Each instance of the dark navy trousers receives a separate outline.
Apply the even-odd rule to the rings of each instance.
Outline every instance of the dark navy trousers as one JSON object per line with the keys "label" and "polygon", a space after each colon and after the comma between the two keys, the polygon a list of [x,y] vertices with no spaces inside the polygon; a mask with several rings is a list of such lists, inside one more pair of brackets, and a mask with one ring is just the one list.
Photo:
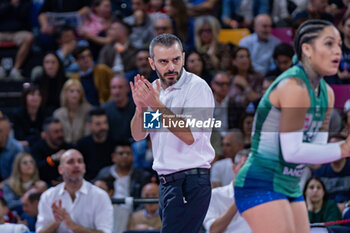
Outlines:
{"label": "dark navy trousers", "polygon": [[164,184],[160,184],[159,189],[159,211],[162,222],[162,226],[161,233],[197,233],[199,232],[207,212],[211,196],[210,174],[198,174],[196,175],[188,175],[183,178]]}

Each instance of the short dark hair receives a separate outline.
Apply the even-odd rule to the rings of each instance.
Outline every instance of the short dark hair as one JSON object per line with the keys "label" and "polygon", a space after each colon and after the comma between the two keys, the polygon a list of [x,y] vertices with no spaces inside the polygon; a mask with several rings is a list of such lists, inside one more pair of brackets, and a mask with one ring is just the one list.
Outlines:
{"label": "short dark hair", "polygon": [[105,109],[104,109],[100,107],[96,107],[94,108],[93,108],[89,111],[88,116],[88,122],[91,122],[92,121],[92,117],[95,116],[101,116],[106,115],[106,113]]}
{"label": "short dark hair", "polygon": [[149,47],[149,50],[150,56],[153,60],[154,56],[154,52],[153,51],[155,46],[159,45],[162,46],[169,48],[170,47],[176,43],[180,44],[181,52],[183,52],[183,48],[182,43],[180,39],[174,35],[165,33],[166,34],[163,34],[159,35],[152,39],[152,40]]}
{"label": "short dark hair", "polygon": [[72,54],[75,59],[78,59],[78,56],[86,50],[89,50],[90,52],[90,48],[87,46],[80,45],[82,46],[78,46],[73,50]]}
{"label": "short dark hair", "polygon": [[105,183],[107,187],[108,191],[113,190],[114,190],[114,184],[115,178],[112,176],[106,176],[108,177],[100,178],[97,179],[93,182],[100,181],[105,182]]}
{"label": "short dark hair", "polygon": [[325,27],[331,26],[335,26],[330,22],[325,20],[312,19],[314,20],[308,20],[301,24],[298,29],[294,38],[294,46],[297,56],[298,60],[301,61],[302,59],[302,44],[306,43],[310,43],[319,36],[321,31],[323,31]]}
{"label": "short dark hair", "polygon": [[47,131],[52,123],[60,123],[59,119],[58,119],[54,117],[49,117],[45,119],[43,125],[43,130],[44,132]]}
{"label": "short dark hair", "polygon": [[41,193],[39,192],[33,192],[35,193],[31,193],[28,195],[28,199],[30,203],[33,203],[35,201],[39,201],[40,199]]}
{"label": "short dark hair", "polygon": [[67,24],[60,26],[56,28],[55,29],[54,33],[53,34],[54,39],[57,40],[61,39],[63,33],[69,31],[73,31],[74,34],[75,30],[75,29],[69,25],[65,25]]}
{"label": "short dark hair", "polygon": [[126,30],[128,35],[130,35],[132,32],[132,27],[130,25],[119,19],[114,19],[116,20],[113,20],[112,24],[117,23],[121,24]]}
{"label": "short dark hair", "polygon": [[119,147],[130,147],[131,149],[132,146],[130,142],[126,140],[120,140],[122,141],[117,141],[116,144],[115,149],[117,149]]}
{"label": "short dark hair", "polygon": [[294,50],[292,46],[286,43],[282,43],[278,45],[277,45],[274,50],[273,54],[273,58],[276,60],[278,56],[283,55],[289,57],[291,60],[294,55]]}

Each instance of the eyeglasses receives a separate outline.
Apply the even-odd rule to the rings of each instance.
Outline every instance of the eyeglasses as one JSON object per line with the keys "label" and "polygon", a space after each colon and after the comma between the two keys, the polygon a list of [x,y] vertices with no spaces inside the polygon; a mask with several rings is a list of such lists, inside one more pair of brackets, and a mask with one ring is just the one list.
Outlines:
{"label": "eyeglasses", "polygon": [[21,164],[26,165],[34,164],[34,161],[33,160],[29,160],[27,161],[21,161]]}
{"label": "eyeglasses", "polygon": [[200,29],[199,31],[200,35],[202,33],[212,33],[212,29]]}
{"label": "eyeglasses", "polygon": [[229,82],[222,82],[214,81],[215,84],[221,87],[226,86],[228,87],[232,84]]}

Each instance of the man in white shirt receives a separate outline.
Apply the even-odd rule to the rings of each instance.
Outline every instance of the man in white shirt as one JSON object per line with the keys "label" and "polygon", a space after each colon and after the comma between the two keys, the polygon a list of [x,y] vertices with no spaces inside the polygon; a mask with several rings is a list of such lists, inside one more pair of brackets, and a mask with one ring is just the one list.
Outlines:
{"label": "man in white shirt", "polygon": [[[153,168],[158,174],[160,179],[159,198],[160,215],[162,220],[162,233],[175,233],[179,232],[194,233],[199,232],[209,204],[211,192],[209,172],[210,164],[214,157],[214,150],[210,143],[211,130],[204,130],[203,128],[190,126],[183,124],[185,115],[192,114],[203,119],[213,118],[214,100],[212,92],[206,82],[197,76],[184,70],[184,55],[181,41],[176,36],[169,34],[161,34],[153,39],[150,45],[150,55],[149,62],[153,70],[157,72],[159,79],[153,82],[153,86],[142,76],[136,75],[134,84],[130,82],[136,109],[131,125],[132,135],[136,141],[143,139],[150,133],[154,159]],[[155,119],[160,114],[162,119],[167,119],[173,123],[166,128],[163,120],[163,128],[147,130],[143,129],[143,111],[147,108],[152,109]],[[193,110],[201,108],[200,115]],[[166,116],[175,116],[170,119]]]}
{"label": "man in white shirt", "polygon": [[224,137],[222,140],[222,150],[224,158],[214,163],[211,169],[211,182],[212,188],[228,185],[235,178],[235,174],[232,169],[232,167],[236,154],[244,148],[243,134],[242,134],[241,130],[237,129],[231,129]]}
{"label": "man in white shirt", "polygon": [[[208,211],[203,223],[206,230],[210,233],[214,232],[229,233],[248,233],[252,232],[247,223],[242,216],[238,213],[234,197],[233,180],[231,183],[225,186],[216,188],[212,190],[212,195]],[[237,174],[239,170],[243,165],[247,159],[248,155],[247,153],[239,153],[235,158],[235,162],[231,167],[233,171]]]}
{"label": "man in white shirt", "polygon": [[82,154],[78,150],[70,149],[63,154],[60,160],[60,164],[58,169],[63,178],[64,182],[50,189],[43,193],[40,199],[38,208],[39,212],[36,225],[36,231],[40,233],[47,233],[51,232],[64,233],[76,232],[97,233],[112,233],[113,223],[113,210],[110,198],[105,191],[89,183],[83,179],[85,172],[85,166]]}

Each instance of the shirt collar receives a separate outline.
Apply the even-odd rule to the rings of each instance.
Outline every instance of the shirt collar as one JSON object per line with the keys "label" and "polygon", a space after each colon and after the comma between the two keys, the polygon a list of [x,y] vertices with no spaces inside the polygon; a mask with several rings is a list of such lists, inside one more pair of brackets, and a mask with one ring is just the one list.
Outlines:
{"label": "shirt collar", "polygon": [[[76,193],[88,194],[87,181],[86,182],[83,178],[83,182],[82,185],[78,191]],[[58,193],[59,195],[63,195],[64,193],[65,191],[66,193],[65,186],[65,181],[64,184],[63,182],[59,188],[59,192]]]}
{"label": "shirt collar", "polygon": [[158,210],[152,215],[148,214],[145,208],[144,210],[143,213],[144,211],[144,216],[147,218],[151,218],[159,215],[159,210]]}
{"label": "shirt collar", "polygon": [[85,76],[90,74],[91,72],[92,74],[93,68],[92,67],[90,68],[85,72],[81,71],[80,74],[81,76]]}

